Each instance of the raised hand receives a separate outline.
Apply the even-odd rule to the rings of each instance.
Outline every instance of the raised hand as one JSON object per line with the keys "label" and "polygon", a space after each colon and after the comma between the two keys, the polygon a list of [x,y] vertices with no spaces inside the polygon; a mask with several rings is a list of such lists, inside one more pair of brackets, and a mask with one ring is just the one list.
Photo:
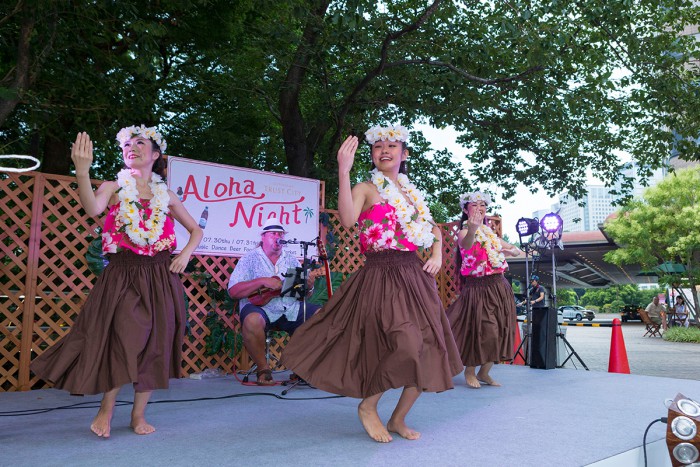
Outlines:
{"label": "raised hand", "polygon": [[470,216],[467,221],[467,225],[470,230],[476,231],[477,228],[482,225],[486,213],[479,210],[475,210]]}
{"label": "raised hand", "polygon": [[345,173],[349,174],[350,171],[354,162],[354,158],[359,144],[359,139],[355,136],[349,136],[341,145],[337,154],[339,173]]}
{"label": "raised hand", "polygon": [[75,166],[77,176],[85,175],[89,175],[89,170],[93,161],[93,144],[89,136],[86,132],[81,132],[77,134],[76,139],[71,148],[71,158]]}

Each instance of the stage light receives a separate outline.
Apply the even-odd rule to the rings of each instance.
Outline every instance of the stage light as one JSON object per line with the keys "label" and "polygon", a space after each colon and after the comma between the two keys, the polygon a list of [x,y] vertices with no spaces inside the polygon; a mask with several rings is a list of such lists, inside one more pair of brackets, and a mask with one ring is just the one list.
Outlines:
{"label": "stage light", "polygon": [[550,234],[559,233],[563,227],[563,221],[559,215],[555,213],[549,213],[542,218],[540,222],[542,229],[546,232]]}
{"label": "stage light", "polygon": [[536,217],[535,219],[521,217],[516,224],[516,228],[520,236],[523,237],[531,235],[535,233],[539,230],[539,222]]}
{"label": "stage light", "polygon": [[666,438],[668,450],[674,467],[679,466],[700,465],[696,463],[700,457],[700,437],[698,426],[700,423],[700,406],[697,402],[682,395],[679,393],[669,406]]}

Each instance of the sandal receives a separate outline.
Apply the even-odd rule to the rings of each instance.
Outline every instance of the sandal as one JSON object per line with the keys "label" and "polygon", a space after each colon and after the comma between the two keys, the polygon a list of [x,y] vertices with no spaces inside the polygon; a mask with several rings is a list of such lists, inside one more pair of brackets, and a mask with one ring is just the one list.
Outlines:
{"label": "sandal", "polygon": [[272,373],[271,369],[263,369],[261,370],[257,370],[256,373],[257,380],[256,383],[259,386],[273,386],[277,384],[272,377]]}

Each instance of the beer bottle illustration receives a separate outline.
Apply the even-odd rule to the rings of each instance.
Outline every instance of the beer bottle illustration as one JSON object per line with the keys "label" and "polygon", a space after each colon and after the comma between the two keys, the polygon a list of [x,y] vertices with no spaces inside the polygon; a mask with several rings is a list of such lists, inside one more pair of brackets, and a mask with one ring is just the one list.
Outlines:
{"label": "beer bottle illustration", "polygon": [[176,193],[181,202],[182,200],[183,202],[183,195],[184,193],[182,187],[178,187]]}
{"label": "beer bottle illustration", "polygon": [[200,217],[199,224],[198,224],[200,228],[204,229],[206,226],[208,218],[208,207],[205,206],[205,207]]}

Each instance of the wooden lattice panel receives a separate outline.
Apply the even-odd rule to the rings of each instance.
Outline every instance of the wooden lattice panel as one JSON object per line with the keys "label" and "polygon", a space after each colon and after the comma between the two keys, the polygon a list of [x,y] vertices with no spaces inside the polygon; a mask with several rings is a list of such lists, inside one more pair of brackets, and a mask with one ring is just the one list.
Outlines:
{"label": "wooden lattice panel", "polygon": [[[31,355],[34,358],[65,335],[70,329],[96,278],[89,269],[85,257],[89,244],[98,237],[102,220],[90,217],[85,214],[76,198],[77,186],[73,177],[46,176],[42,174],[41,211],[42,221],[37,245],[39,260],[35,267],[36,282]],[[31,387],[42,387],[47,384],[33,375],[27,384]]]}
{"label": "wooden lattice panel", "polygon": [[14,391],[19,385],[20,355],[23,321],[29,247],[34,179],[30,176],[9,175],[0,177],[0,198],[2,202],[0,209],[0,251],[2,255],[2,273],[0,277],[0,391]]}
{"label": "wooden lattice panel", "polygon": [[[19,175],[0,176],[0,219],[2,223],[0,247],[4,271],[0,279],[0,392],[48,387],[46,383],[30,374],[29,365],[31,360],[67,333],[89,292],[96,277],[88,269],[85,257],[90,242],[99,235],[102,222],[85,215],[76,199],[75,178],[34,173]],[[244,350],[234,359],[222,354],[207,356],[204,339],[210,332],[204,323],[208,314],[213,312],[219,315],[226,326],[240,333],[238,310],[224,309],[224,302],[216,302],[209,295],[207,284],[216,284],[220,293],[225,290],[238,258],[203,256],[195,256],[192,261],[195,272],[182,275],[188,307],[188,326],[183,353],[182,376],[209,368],[219,368],[228,373],[249,368],[252,362]],[[336,240],[336,253],[330,264],[331,270],[348,276],[364,264],[355,227],[346,228],[341,225],[337,211],[326,211],[329,216],[328,229]],[[448,307],[458,293],[455,265],[457,223],[441,225],[443,237],[443,267],[436,279],[443,304]],[[279,357],[289,337],[285,335],[271,342],[271,354]],[[22,333],[22,329],[30,329],[33,333]],[[427,252],[421,252],[422,258],[427,259]]]}

